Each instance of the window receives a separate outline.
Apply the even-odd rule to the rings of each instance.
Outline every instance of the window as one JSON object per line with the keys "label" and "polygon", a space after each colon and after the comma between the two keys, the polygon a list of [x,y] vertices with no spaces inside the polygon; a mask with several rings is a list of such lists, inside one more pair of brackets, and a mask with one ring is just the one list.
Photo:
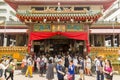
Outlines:
{"label": "window", "polygon": [[44,7],[31,7],[31,9],[39,10],[43,11],[41,10],[44,10]]}
{"label": "window", "polygon": [[0,17],[0,20],[6,20],[6,17]]}
{"label": "window", "polygon": [[7,13],[7,10],[5,9],[0,9],[0,13]]}
{"label": "window", "polygon": [[74,10],[84,10],[85,9],[90,10],[90,7],[74,7]]}
{"label": "window", "polygon": [[0,6],[5,5],[6,5],[5,2],[0,2]]}

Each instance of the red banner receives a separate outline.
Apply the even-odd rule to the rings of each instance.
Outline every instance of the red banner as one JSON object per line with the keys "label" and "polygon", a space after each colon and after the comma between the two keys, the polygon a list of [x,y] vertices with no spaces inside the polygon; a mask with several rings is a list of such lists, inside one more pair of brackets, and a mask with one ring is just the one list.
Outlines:
{"label": "red banner", "polygon": [[[66,37],[69,38],[77,40],[85,40],[86,42],[86,47],[88,52],[89,52],[89,48],[88,37],[88,33],[86,32],[31,32],[30,35],[30,39],[29,39],[31,43],[32,40],[40,40],[49,38],[56,35],[61,35]],[[32,43],[28,44],[30,45]],[[31,46],[29,46],[29,47],[30,47]]]}

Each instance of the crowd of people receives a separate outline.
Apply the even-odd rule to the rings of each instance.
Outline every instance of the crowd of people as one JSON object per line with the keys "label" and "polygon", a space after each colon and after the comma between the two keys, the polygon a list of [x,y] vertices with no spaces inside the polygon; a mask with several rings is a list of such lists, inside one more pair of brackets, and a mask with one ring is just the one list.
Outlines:
{"label": "crowd of people", "polygon": [[[96,74],[97,74],[96,79],[97,80],[112,80],[113,74],[113,68],[111,64],[110,60],[103,60],[102,57],[97,57],[93,60],[88,56],[87,56],[84,58],[78,55],[72,56],[68,54],[69,55],[58,55],[60,54],[53,56],[40,55],[42,56],[32,58],[32,56],[25,57],[22,62],[24,65],[23,69],[22,67],[22,72],[26,74],[25,75],[27,78],[29,74],[30,77],[33,77],[33,73],[32,75],[33,70],[33,66],[34,66],[34,70],[37,71],[39,72],[40,77],[43,77],[43,74],[46,74],[46,78],[49,80],[53,80],[54,78],[54,74],[57,73],[57,76],[58,80],[64,80],[64,76],[65,78],[67,75],[67,80],[75,80],[75,75],[78,74],[80,75],[80,80],[85,80],[85,75],[91,76],[93,75],[92,66],[94,66]],[[35,70],[35,66],[37,69]]]}
{"label": "crowd of people", "polygon": [[0,60],[0,80],[9,80],[11,77],[11,80],[14,80],[14,71],[16,66],[17,60],[12,58],[9,56],[3,56]]}
{"label": "crowd of people", "polygon": [[[112,80],[114,71],[110,60],[106,59],[107,60],[103,60],[103,58],[99,56],[97,57],[93,60],[88,56],[87,56],[84,58],[78,55],[72,56],[68,54],[66,55],[61,55],[57,54],[59,55],[51,56],[42,55],[35,57],[34,55],[34,57],[30,55],[24,56],[26,57],[22,60],[21,69],[22,67],[22,72],[25,76],[26,77],[33,77],[33,71],[39,74],[40,77],[44,77],[43,73],[44,74],[46,74],[46,78],[49,80],[53,80],[54,78],[54,74],[58,74],[57,75],[58,80],[64,80],[64,78],[67,78],[67,80],[75,80],[75,75],[78,74],[79,74],[80,80],[85,80],[85,75],[90,76],[94,75],[93,74],[92,67],[95,68],[95,73],[97,74],[96,79],[97,80]],[[16,65],[17,60],[10,57],[5,56],[0,59],[0,80],[9,80],[10,77],[12,79],[10,80],[14,80],[14,73]]]}

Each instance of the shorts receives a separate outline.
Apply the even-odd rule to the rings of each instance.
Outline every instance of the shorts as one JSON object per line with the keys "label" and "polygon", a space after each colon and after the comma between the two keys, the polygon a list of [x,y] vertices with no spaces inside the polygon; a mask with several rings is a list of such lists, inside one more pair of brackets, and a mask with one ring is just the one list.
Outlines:
{"label": "shorts", "polygon": [[87,66],[86,69],[91,69],[91,66]]}
{"label": "shorts", "polygon": [[83,74],[84,72],[83,68],[82,70],[81,68],[79,71],[80,74]]}

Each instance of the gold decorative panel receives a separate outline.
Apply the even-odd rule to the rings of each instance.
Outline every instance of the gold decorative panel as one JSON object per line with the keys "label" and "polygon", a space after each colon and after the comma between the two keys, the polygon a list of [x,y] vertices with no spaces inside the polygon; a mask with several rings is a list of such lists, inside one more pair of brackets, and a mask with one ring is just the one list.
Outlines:
{"label": "gold decorative panel", "polygon": [[61,31],[61,32],[65,32],[66,30],[66,29],[65,25],[52,25],[52,32]]}

